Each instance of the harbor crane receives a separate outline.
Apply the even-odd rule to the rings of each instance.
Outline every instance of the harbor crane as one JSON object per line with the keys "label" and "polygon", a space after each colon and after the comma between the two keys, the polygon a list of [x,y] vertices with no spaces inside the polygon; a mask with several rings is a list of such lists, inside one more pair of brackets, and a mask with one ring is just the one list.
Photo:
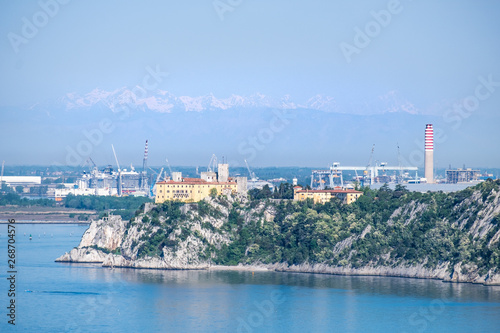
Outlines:
{"label": "harbor crane", "polygon": [[164,170],[164,168],[162,167],[158,175],[157,176],[155,183],[156,184],[161,178],[162,174]]}
{"label": "harbor crane", "polygon": [[[122,176],[120,167],[115,150],[113,144],[111,144],[116,163],[118,171],[118,184],[117,188],[118,196],[121,196],[122,194]],[[96,189],[96,194],[97,192],[97,187]]]}
{"label": "harbor crane", "polygon": [[252,172],[246,159],[244,160],[246,165],[246,166],[248,170],[249,175],[252,181],[258,180],[257,179],[257,178],[254,172]]}
{"label": "harbor crane", "polygon": [[216,172],[217,166],[217,158],[215,154],[212,154],[212,156],[210,160],[207,168],[207,172]]}
{"label": "harbor crane", "polygon": [[156,195],[156,185],[160,180],[164,170],[163,166],[160,171],[157,175],[156,180],[151,186],[150,189],[150,195],[151,197],[155,197]]}
{"label": "harbor crane", "polygon": [[91,164],[95,167],[93,168],[97,168],[97,165],[96,164],[91,157],[88,157],[87,162],[93,163]]}
{"label": "harbor crane", "polygon": [[166,162],[169,169],[170,175],[172,178],[172,172],[173,172],[170,164],[167,158],[166,161]]}
{"label": "harbor crane", "polygon": [[[334,188],[334,179],[340,179],[340,184],[343,188],[343,178],[342,171],[354,171],[356,176],[355,180],[361,180],[361,186],[374,184],[376,181],[380,181],[379,174],[380,173],[387,177],[386,172],[389,171],[400,172],[396,177],[398,182],[402,182],[404,173],[403,170],[413,171],[417,171],[418,167],[406,166],[402,165],[399,149],[399,143],[398,146],[398,166],[389,166],[387,162],[379,162],[376,160],[373,164],[373,159],[375,144],[373,144],[367,166],[341,166],[339,162],[334,162],[328,170],[313,170],[311,178],[311,188],[316,189],[324,189],[329,180],[329,188]],[[363,172],[364,174],[358,176],[358,172]]]}
{"label": "harbor crane", "polygon": [[403,178],[403,172],[401,160],[400,150],[399,143],[397,143],[397,154],[398,160],[399,172],[399,176],[397,178],[397,183],[401,183]]}
{"label": "harbor crane", "polygon": [[372,168],[371,167],[374,151],[375,145],[374,143],[371,150],[370,157],[368,163],[364,172],[365,180],[368,176],[368,172],[370,169],[370,185],[373,184],[374,179],[374,173]]}
{"label": "harbor crane", "polygon": [[111,144],[113,152],[117,167],[118,172],[121,172],[120,166],[118,161],[117,156],[115,151],[114,146],[115,145]]}

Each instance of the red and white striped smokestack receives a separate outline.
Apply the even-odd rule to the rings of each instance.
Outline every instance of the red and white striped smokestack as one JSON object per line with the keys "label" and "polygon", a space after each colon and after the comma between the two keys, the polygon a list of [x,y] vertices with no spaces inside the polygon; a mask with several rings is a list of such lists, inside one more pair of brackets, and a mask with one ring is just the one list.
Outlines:
{"label": "red and white striped smokestack", "polygon": [[434,183],[433,170],[433,125],[431,124],[426,124],[425,135],[425,177],[428,183]]}
{"label": "red and white striped smokestack", "polygon": [[143,172],[146,172],[147,165],[148,153],[148,140],[146,140],[145,147],[143,162]]}
{"label": "red and white striped smokestack", "polygon": [[425,134],[425,150],[428,151],[428,150],[433,151],[433,126],[432,124],[428,124],[426,125]]}

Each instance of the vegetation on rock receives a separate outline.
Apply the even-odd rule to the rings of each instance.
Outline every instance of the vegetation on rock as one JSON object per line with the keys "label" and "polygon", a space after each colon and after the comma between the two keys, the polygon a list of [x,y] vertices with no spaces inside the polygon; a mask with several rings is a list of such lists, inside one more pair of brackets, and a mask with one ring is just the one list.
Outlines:
{"label": "vegetation on rock", "polygon": [[133,228],[141,234],[140,240],[134,240],[137,258],[164,256],[165,251],[175,256],[182,249],[197,248],[199,260],[227,265],[263,263],[311,264],[320,263],[332,266],[358,267],[369,266],[423,265],[432,268],[447,262],[450,270],[458,263],[477,268],[478,273],[483,275],[492,270],[497,271],[500,266],[500,181],[488,180],[476,186],[455,193],[430,192],[426,193],[412,192],[399,185],[392,191],[387,185],[378,190],[363,188],[364,195],[351,205],[346,205],[336,198],[324,204],[314,204],[311,200],[299,202],[284,199],[289,196],[290,186],[279,188],[277,198],[272,193],[252,191],[250,200],[233,197],[208,198],[198,203],[184,204],[177,202],[166,202],[146,210],[144,204],[127,226],[127,234]]}

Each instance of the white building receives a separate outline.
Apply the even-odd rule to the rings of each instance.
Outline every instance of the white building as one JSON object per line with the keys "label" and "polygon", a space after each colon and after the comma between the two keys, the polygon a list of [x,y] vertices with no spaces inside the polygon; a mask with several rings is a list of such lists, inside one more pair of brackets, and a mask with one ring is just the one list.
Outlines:
{"label": "white building", "polygon": [[40,185],[41,183],[41,176],[4,176],[0,179],[7,184],[7,186],[13,187],[17,186]]}

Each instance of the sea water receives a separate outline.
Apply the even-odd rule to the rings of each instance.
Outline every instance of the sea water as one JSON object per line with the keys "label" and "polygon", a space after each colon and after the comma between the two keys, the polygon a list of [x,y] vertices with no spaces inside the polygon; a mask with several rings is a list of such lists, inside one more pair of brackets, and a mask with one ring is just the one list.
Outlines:
{"label": "sea water", "polygon": [[433,280],[380,277],[361,277],[272,272],[206,271],[176,271],[103,268],[96,264],[71,264],[53,262],[56,258],[78,245],[87,225],[16,224],[16,311],[15,326],[8,324],[9,284],[7,270],[7,228],[4,223],[0,228],[1,277],[0,288],[1,314],[0,331],[49,332],[459,332],[500,332],[500,287],[468,284],[454,284]]}

